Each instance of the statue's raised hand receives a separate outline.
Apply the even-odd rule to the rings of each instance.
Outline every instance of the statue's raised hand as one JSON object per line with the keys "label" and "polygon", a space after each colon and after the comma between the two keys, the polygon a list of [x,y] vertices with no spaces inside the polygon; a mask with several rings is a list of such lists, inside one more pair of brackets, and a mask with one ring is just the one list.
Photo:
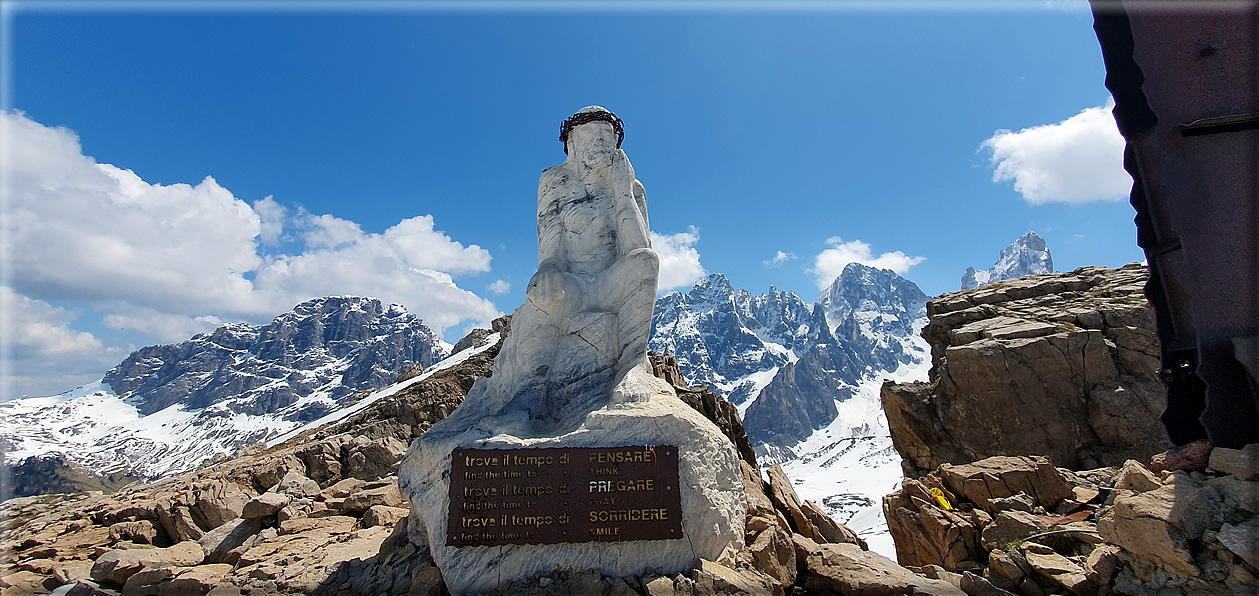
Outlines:
{"label": "statue's raised hand", "polygon": [[[650,247],[649,233],[647,224],[645,198],[635,196],[635,183],[634,170],[624,152],[618,150],[613,161],[613,174],[612,181],[616,213],[617,237],[619,253],[622,257],[636,249]],[[645,202],[639,203],[640,198]]]}

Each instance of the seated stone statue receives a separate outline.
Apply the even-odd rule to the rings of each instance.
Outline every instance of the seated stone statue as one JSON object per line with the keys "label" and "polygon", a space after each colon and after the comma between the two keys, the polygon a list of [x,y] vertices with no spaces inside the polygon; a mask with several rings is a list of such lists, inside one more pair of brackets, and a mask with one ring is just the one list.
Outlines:
{"label": "seated stone statue", "polygon": [[633,392],[615,390],[635,368],[644,367],[660,262],[650,246],[645,192],[624,152],[619,147],[624,134],[619,118],[599,105],[582,109],[563,123],[560,139],[565,143],[566,162],[544,170],[539,181],[537,212],[539,266],[526,289],[527,301],[513,315],[509,337],[495,363],[492,378],[479,380],[467,397],[466,415],[489,416],[505,408],[526,413],[534,425],[557,424],[615,400],[635,399]]}
{"label": "seated stone statue", "polygon": [[[606,109],[591,105],[565,121],[560,131],[568,159],[542,173],[538,193],[539,265],[526,290],[527,301],[514,312],[507,337],[493,363],[492,376],[477,380],[459,407],[413,442],[399,471],[399,486],[413,506],[408,527],[410,542],[429,548],[452,594],[493,591],[500,583],[556,569],[598,569],[607,576],[642,575],[648,568],[662,574],[685,572],[701,559],[730,562],[743,544],[746,503],[735,447],[710,420],[680,400],[671,384],[652,376],[646,352],[659,268],[658,256],[651,250],[644,190],[619,144],[623,134],[620,120]],[[463,531],[466,509],[454,510],[450,493],[470,480],[453,476],[452,457],[457,449],[513,449],[517,455],[544,448],[619,448],[632,446],[677,448],[677,478],[662,476],[656,489],[674,493],[680,501],[682,532],[678,537],[643,540],[596,539],[577,531],[557,543],[536,541],[512,530],[509,544],[452,544],[450,537]],[[558,505],[577,515],[587,506],[585,486],[571,486],[557,477],[545,486]],[[566,514],[546,523],[569,525]],[[505,530],[521,529],[502,518]],[[544,480],[529,478],[527,489]],[[584,500],[570,505],[564,498]]]}

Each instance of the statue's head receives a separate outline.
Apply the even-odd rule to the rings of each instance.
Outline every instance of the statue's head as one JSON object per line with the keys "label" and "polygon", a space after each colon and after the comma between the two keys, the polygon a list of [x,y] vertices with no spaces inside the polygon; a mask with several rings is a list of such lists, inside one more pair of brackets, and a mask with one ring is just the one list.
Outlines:
{"label": "statue's head", "polygon": [[614,152],[620,147],[624,134],[622,122],[614,113],[600,106],[588,106],[580,110],[571,117],[565,120],[561,127],[560,139],[565,145],[565,153],[590,167],[611,165]]}

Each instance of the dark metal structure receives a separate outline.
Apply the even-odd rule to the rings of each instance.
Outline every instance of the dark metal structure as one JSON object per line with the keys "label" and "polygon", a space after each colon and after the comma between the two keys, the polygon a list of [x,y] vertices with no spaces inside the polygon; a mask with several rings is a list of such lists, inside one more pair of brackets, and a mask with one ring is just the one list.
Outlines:
{"label": "dark metal structure", "polygon": [[623,121],[612,112],[607,110],[597,111],[579,112],[566,119],[561,125],[559,140],[564,146],[565,155],[568,153],[567,142],[569,134],[575,126],[596,121],[606,121],[612,125],[617,136],[616,148],[620,148],[624,138],[624,132]]}
{"label": "dark metal structure", "polygon": [[1259,0],[1188,2],[1174,3],[1163,0],[1090,0],[1107,72],[1106,85],[1115,99],[1114,116],[1127,143],[1123,164],[1134,180],[1131,201],[1137,213],[1138,244],[1144,249],[1151,271],[1145,294],[1155,308],[1162,353],[1161,376],[1168,389],[1168,405],[1162,419],[1174,444],[1181,445],[1205,438],[1217,446],[1236,448],[1259,441],[1259,177],[1255,174],[1259,159]]}

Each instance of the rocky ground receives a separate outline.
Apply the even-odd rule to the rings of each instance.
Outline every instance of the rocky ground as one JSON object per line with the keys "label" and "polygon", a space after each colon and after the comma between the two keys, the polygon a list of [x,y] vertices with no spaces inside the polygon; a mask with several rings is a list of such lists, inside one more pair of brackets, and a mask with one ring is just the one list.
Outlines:
{"label": "rocky ground", "polygon": [[995,457],[959,466],[946,464],[922,478],[906,480],[901,490],[884,498],[884,510],[896,543],[898,560],[916,571],[951,582],[969,594],[1060,594],[1095,595],[1118,594],[1259,594],[1259,517],[1259,443],[1242,450],[1215,448],[1207,470],[1154,473],[1133,459],[1120,466],[1077,472],[1054,467],[1046,457]]}

